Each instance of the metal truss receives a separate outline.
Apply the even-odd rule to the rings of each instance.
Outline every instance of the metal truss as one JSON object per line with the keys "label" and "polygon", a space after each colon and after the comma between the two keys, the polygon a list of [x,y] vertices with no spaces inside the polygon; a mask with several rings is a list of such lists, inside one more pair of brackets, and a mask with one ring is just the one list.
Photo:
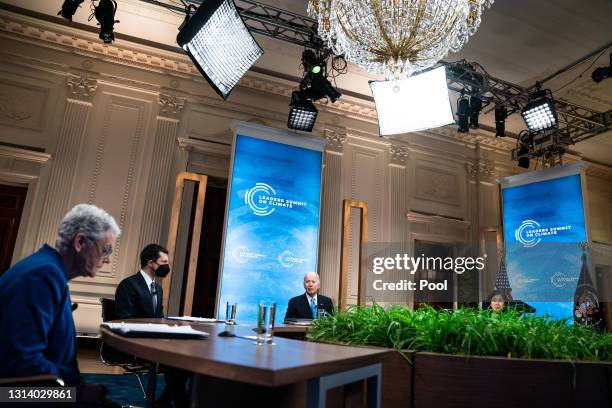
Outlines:
{"label": "metal truss", "polygon": [[[317,22],[310,18],[251,0],[233,0],[245,23],[251,31],[308,48],[317,49],[322,47],[324,43],[317,33]],[[479,95],[483,100],[483,105],[502,104],[507,107],[509,115],[520,111],[523,106],[528,103],[530,89],[494,77],[488,74],[484,68],[476,63],[469,63],[463,60],[458,62],[440,62],[447,67],[447,76],[448,88],[456,92],[464,92],[470,95]],[[573,144],[612,129],[612,112],[599,112],[559,99],[554,99],[558,118],[558,132],[561,139]],[[161,6],[174,11],[184,13],[186,8],[181,3],[200,7],[204,0],[140,0],[147,3]],[[490,108],[487,113],[494,108]]]}
{"label": "metal truss", "polygon": [[[234,3],[241,16],[245,23],[251,31],[302,46],[308,48],[320,48],[323,44],[323,42],[317,33],[317,22],[313,19],[275,7],[250,0],[235,0]],[[185,9],[180,0],[140,0],[144,2],[163,7],[178,12],[184,13]],[[184,4],[198,7],[202,4],[204,0],[182,0]]]}
{"label": "metal truss", "polygon": [[559,125],[558,132],[568,136],[573,144],[592,137],[609,130],[612,129],[612,115],[610,111],[606,112],[600,112],[568,102],[564,100],[554,99]]}
{"label": "metal truss", "polygon": [[[477,95],[481,97],[485,106],[492,103],[506,105],[509,114],[518,112],[529,102],[529,94],[531,90],[491,76],[478,63],[469,63],[465,61],[450,63],[444,62],[440,64],[447,66],[447,78],[448,88],[457,92],[464,92],[469,95]],[[566,140],[571,145],[612,129],[612,112],[600,112],[560,99],[553,99],[558,117],[558,126],[556,130],[562,140]]]}
{"label": "metal truss", "polygon": [[317,32],[317,21],[304,16],[250,0],[235,0],[235,4],[249,29],[260,34],[270,36],[274,38],[290,42],[308,48],[319,48],[324,44]]}

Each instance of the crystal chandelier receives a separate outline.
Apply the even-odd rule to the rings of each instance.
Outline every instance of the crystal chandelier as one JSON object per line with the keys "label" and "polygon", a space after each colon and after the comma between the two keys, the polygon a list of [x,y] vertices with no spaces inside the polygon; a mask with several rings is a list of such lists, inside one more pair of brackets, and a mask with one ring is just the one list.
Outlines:
{"label": "crystal chandelier", "polygon": [[481,21],[482,10],[486,7],[490,7],[494,0],[309,0],[308,14],[317,20],[319,34],[332,50],[332,51],[372,73],[382,74],[388,79],[405,79],[414,73],[432,66],[447,55],[449,51],[457,52],[476,31]]}

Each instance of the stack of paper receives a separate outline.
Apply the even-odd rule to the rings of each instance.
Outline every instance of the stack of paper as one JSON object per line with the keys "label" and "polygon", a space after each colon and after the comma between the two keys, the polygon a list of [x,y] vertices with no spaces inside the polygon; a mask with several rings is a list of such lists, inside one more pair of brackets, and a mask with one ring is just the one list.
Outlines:
{"label": "stack of paper", "polygon": [[103,325],[107,327],[112,331],[128,337],[151,337],[174,338],[196,338],[208,336],[209,333],[201,331],[195,330],[190,326],[173,326],[166,324],[142,323],[103,323]]}

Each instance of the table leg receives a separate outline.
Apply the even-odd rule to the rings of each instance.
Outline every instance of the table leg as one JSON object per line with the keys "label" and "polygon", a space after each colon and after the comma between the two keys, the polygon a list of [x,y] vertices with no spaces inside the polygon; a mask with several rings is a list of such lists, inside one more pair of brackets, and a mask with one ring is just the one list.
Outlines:
{"label": "table leg", "polygon": [[190,387],[191,388],[190,393],[190,402],[189,407],[192,408],[197,408],[198,406],[197,401],[198,403],[198,398],[200,394],[200,386],[201,376],[197,374],[193,373],[191,376]]}
{"label": "table leg", "polygon": [[327,391],[334,388],[362,380],[367,380],[367,408],[380,408],[381,402],[381,376],[382,378],[381,363],[359,368],[343,372],[312,379],[308,381],[307,394],[307,408],[325,408]]}
{"label": "table leg", "polygon": [[157,374],[158,364],[151,362],[149,367],[149,371],[147,377],[146,408],[153,408],[155,403],[156,388]]}

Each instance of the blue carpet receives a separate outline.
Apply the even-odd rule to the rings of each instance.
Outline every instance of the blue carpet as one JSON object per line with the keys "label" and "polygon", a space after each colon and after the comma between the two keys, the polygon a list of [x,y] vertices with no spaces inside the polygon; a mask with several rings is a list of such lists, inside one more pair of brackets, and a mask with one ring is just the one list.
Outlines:
{"label": "blue carpet", "polygon": [[[108,390],[107,398],[123,405],[132,405],[144,407],[146,404],[136,376],[132,374],[114,375],[108,374],[81,374],[87,383],[95,383],[104,385]],[[158,375],[156,387],[156,400],[160,396],[165,386],[163,375]],[[147,375],[140,376],[146,391],[147,383]]]}

